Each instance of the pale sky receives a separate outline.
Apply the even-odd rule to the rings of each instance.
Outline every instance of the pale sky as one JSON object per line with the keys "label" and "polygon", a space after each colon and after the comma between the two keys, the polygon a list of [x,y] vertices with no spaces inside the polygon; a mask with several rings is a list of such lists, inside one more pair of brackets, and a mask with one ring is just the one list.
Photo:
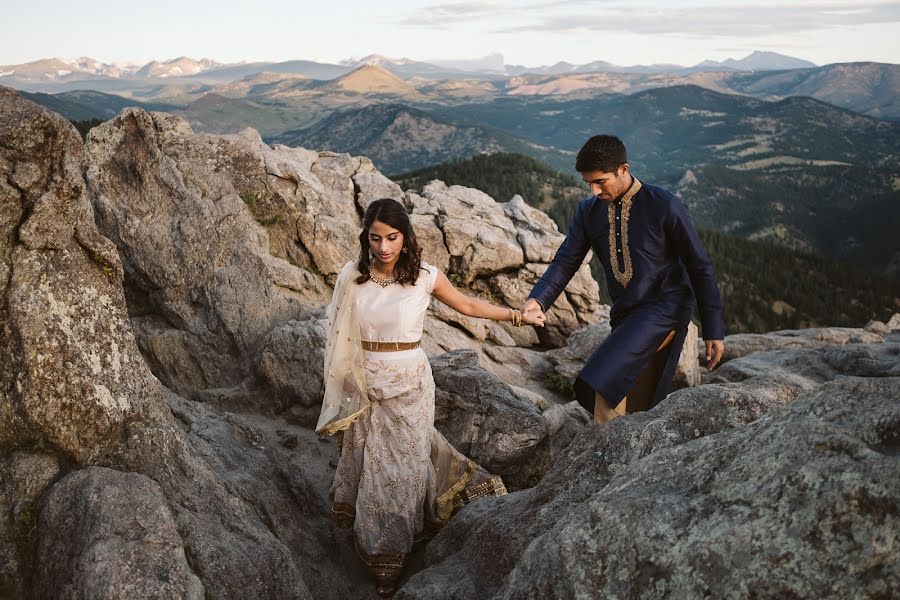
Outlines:
{"label": "pale sky", "polygon": [[33,1],[0,0],[0,65],[17,64],[50,57],[72,58],[88,56],[103,62],[143,62],[186,56],[228,62],[304,59],[330,63],[377,53],[394,58],[429,59],[469,59],[502,52],[506,63],[533,67],[563,61],[579,64],[601,59],[622,66],[671,62],[689,67],[705,59],[742,58],[754,50],[770,50],[821,64],[856,61],[900,62],[900,1],[868,0],[670,0],[532,0],[456,1],[368,0],[318,1],[258,0],[254,3],[202,0],[159,0],[141,7],[116,0],[53,0]]}

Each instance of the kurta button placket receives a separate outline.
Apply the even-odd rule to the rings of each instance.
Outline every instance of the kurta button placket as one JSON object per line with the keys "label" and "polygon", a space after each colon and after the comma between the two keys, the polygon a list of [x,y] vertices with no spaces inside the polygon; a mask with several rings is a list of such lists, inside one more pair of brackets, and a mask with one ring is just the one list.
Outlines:
{"label": "kurta button placket", "polygon": [[624,287],[630,282],[633,273],[630,253],[628,251],[628,221],[632,198],[642,185],[635,178],[631,187],[620,200],[608,205],[609,235],[609,248],[612,271],[618,283]]}

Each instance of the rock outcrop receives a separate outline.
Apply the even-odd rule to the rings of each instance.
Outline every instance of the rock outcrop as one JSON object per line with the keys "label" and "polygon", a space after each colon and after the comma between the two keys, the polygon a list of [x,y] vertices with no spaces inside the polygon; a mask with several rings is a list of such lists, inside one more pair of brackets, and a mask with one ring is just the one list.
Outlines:
{"label": "rock outcrop", "polygon": [[[89,132],[87,180],[100,231],[114,242],[122,259],[129,310],[139,346],[154,372],[168,388],[188,398],[222,397],[221,389],[233,388],[231,407],[245,402],[247,388],[276,392],[269,395],[272,413],[291,408],[275,396],[285,391],[304,397],[310,383],[291,380],[284,362],[313,362],[317,356],[304,358],[275,350],[290,321],[306,319],[330,299],[330,284],[344,263],[357,255],[361,215],[371,200],[392,196],[408,206],[427,260],[445,270],[455,281],[508,306],[520,306],[563,238],[549,217],[527,206],[519,196],[502,205],[478,190],[432,182],[421,193],[405,192],[378,172],[367,158],[264,144],[255,130],[229,136],[194,133],[181,118],[126,108],[120,115]],[[539,387],[544,374],[512,373],[484,349],[509,340],[522,347],[540,343],[536,334],[498,325],[489,337],[483,320],[458,328],[464,318],[435,315],[451,324],[449,328],[430,323],[425,347],[435,353],[458,348],[476,349],[488,368]],[[541,342],[562,345],[570,333],[596,320],[598,288],[585,263],[551,312]],[[306,413],[302,399],[296,413]]]}
{"label": "rock outcrop", "polygon": [[[319,564],[327,537],[308,534],[328,526],[324,491],[307,481],[288,456],[261,458],[251,455],[244,440],[252,429],[244,425],[227,427],[219,443],[204,442],[205,428],[216,428],[216,413],[204,413],[202,428],[191,416],[191,405],[166,391],[144,362],[131,331],[123,288],[123,269],[114,245],[95,230],[90,192],[82,176],[86,165],[81,139],[71,123],[0,88],[0,188],[2,208],[0,246],[0,443],[3,455],[0,531],[0,555],[14,558],[2,568],[4,589],[27,592],[46,597],[93,597],[98,585],[112,593],[138,592],[135,597],[158,597],[180,588],[187,597],[345,597],[348,583],[333,563]],[[126,574],[104,573],[94,560],[104,536],[133,535],[135,525],[126,513],[137,508],[152,517],[148,531],[155,531],[162,546],[140,545],[134,552],[149,558],[163,551],[169,561],[160,573],[135,572],[141,589],[129,589]],[[106,478],[109,499],[94,509],[70,514],[66,507]],[[273,515],[294,503],[302,506],[289,512],[284,530],[272,527]],[[38,586],[65,581],[71,587],[49,590]],[[103,475],[79,474],[92,467],[106,467]],[[67,561],[56,560],[64,547]],[[176,420],[169,403],[181,414]]]}
{"label": "rock outcrop", "polygon": [[[868,328],[827,327],[798,330],[785,330],[762,334],[738,334],[727,336],[724,355],[722,359],[722,363],[756,352],[795,348],[823,348],[836,345],[853,344],[880,343],[886,335],[890,333],[889,327],[876,332]],[[702,341],[698,351],[703,352]]]}
{"label": "rock outcrop", "polygon": [[713,372],[719,382],[673,393],[655,409],[585,428],[535,488],[474,505],[430,543],[425,567],[411,578],[396,597],[416,598],[729,597],[892,597],[900,588],[900,569],[895,550],[900,534],[900,338],[890,342],[761,352],[734,360]]}
{"label": "rock outcrop", "polygon": [[[271,150],[251,135],[213,138],[193,135],[180,120],[129,110],[91,135],[86,153],[76,130],[59,116],[0,89],[0,193],[0,269],[0,376],[0,446],[3,450],[0,502],[0,587],[14,596],[177,595],[187,597],[345,598],[367,575],[347,576],[355,559],[336,544],[330,523],[328,492],[337,452],[309,430],[272,417],[275,412],[301,423],[315,417],[321,397],[322,306],[330,294],[328,282],[349,254],[335,240],[355,241],[360,210],[372,199],[400,192],[364,159],[292,149]],[[478,375],[503,389],[538,433],[531,446],[492,459],[495,470],[514,473],[506,461],[539,455],[529,477],[538,478],[562,444],[549,442],[553,432],[571,436],[579,417],[557,409],[544,419],[532,392],[514,390],[482,370]],[[491,338],[510,344],[511,333],[471,320],[468,331],[449,326],[472,344]],[[446,419],[447,432],[461,444],[467,430]],[[299,207],[282,200],[309,196],[318,200]],[[132,539],[125,554],[107,540]],[[429,342],[438,350],[452,338],[444,333]],[[205,402],[199,403],[165,388],[156,376],[185,394]],[[491,279],[482,273],[473,281],[489,287]],[[303,238],[317,241],[310,249],[298,245]],[[414,218],[436,220],[435,216],[415,212]]]}

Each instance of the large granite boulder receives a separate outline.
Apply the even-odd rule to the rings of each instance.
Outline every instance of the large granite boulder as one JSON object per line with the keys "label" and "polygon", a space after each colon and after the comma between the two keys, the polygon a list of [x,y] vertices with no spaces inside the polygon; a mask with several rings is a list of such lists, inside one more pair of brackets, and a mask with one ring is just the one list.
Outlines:
{"label": "large granite boulder", "polygon": [[203,586],[188,564],[182,541],[159,485],[147,476],[99,467],[89,467],[71,473],[56,484],[44,499],[40,519],[41,536],[37,550],[38,571],[35,578],[35,596],[43,598],[129,598],[170,597],[198,600],[204,598]]}
{"label": "large granite boulder", "polygon": [[435,425],[454,447],[489,471],[502,476],[509,489],[518,489],[534,485],[549,467],[552,455],[550,424],[534,401],[480,366],[475,352],[460,350],[441,355],[431,361],[436,388]]}
{"label": "large granite boulder", "polygon": [[827,384],[751,426],[659,452],[609,479],[609,483],[531,544],[509,576],[501,598],[567,598],[584,594],[595,597],[700,597],[704,596],[780,598],[789,597],[888,597],[900,590],[900,566],[892,548],[900,535],[900,462],[896,457],[896,433],[900,424],[900,405],[895,401],[900,380],[851,379]]}
{"label": "large granite boulder", "polygon": [[900,423],[898,363],[900,343],[885,343],[769,352],[769,369],[739,366],[753,357],[738,358],[717,371],[723,382],[676,391],[654,409],[583,429],[536,487],[466,508],[429,546],[425,564],[398,593],[397,598],[497,597],[501,598],[642,597],[827,597],[838,596],[891,597],[900,587],[900,566],[892,551],[900,532],[900,465],[896,448]]}
{"label": "large granite boulder", "polygon": [[[348,251],[358,231],[353,221],[332,214],[356,214],[352,184],[349,190],[330,188],[308,175],[318,156],[298,150],[276,154],[256,136],[211,136],[193,133],[184,121],[170,115],[130,109],[91,131],[86,146],[90,161],[87,177],[102,232],[115,242],[124,263],[129,301],[143,351],[157,375],[175,391],[187,395],[204,388],[234,386],[248,375],[251,361],[270,329],[326,302],[330,291],[322,278],[292,263],[334,274],[343,263],[340,239]],[[297,205],[282,190],[307,189],[310,196],[322,200],[311,207]],[[320,239],[321,254],[301,244],[302,239]],[[286,227],[304,232],[284,242]],[[271,236],[264,222],[278,230]],[[354,165],[334,164],[348,170]],[[331,156],[324,161],[339,162]]]}
{"label": "large granite boulder", "polygon": [[435,181],[428,184],[422,191],[426,203],[414,204],[414,213],[435,215],[445,239],[451,262],[455,272],[464,273],[463,283],[470,284],[478,277],[522,265],[525,260],[523,249],[518,240],[516,227],[492,198],[479,190],[457,186],[448,187],[441,182]]}
{"label": "large granite boulder", "polygon": [[85,163],[82,141],[74,127],[58,115],[26,101],[10,90],[0,87],[0,198],[0,375],[0,447],[7,448],[23,443],[38,443],[78,464],[108,459],[118,452],[136,423],[140,427],[165,421],[166,412],[161,395],[151,393],[159,386],[135,347],[122,291],[122,268],[115,246],[96,232],[89,194],[82,175]]}
{"label": "large granite boulder", "polygon": [[[91,193],[82,176],[86,166],[82,141],[72,124],[0,87],[0,244],[0,448],[4,455],[0,552],[15,558],[3,566],[4,588],[27,591],[34,572],[73,582],[67,597],[94,597],[94,572],[87,557],[59,566],[55,557],[74,531],[114,531],[105,529],[96,513],[39,508],[47,498],[53,508],[68,488],[55,492],[55,487],[89,466],[107,467],[123,474],[113,487],[128,488],[132,483],[154,481],[159,491],[140,498],[143,508],[165,532],[166,546],[182,548],[207,597],[337,598],[346,596],[348,584],[334,561],[319,563],[328,554],[326,537],[309,533],[329,527],[326,484],[311,483],[285,452],[274,457],[249,454],[255,442],[246,427],[225,428],[214,452],[202,439],[203,429],[221,427],[217,413],[203,413],[191,421],[191,405],[164,389],[145,364],[132,333],[123,290],[123,270],[115,246],[97,232],[92,215]],[[192,594],[200,589],[176,559],[169,571]],[[168,596],[165,581],[145,585],[130,598]],[[15,450],[36,452],[38,464],[9,462]],[[110,574],[110,589],[123,589],[121,580]],[[32,522],[23,538],[14,524]],[[178,403],[181,418],[174,418],[168,402]],[[327,464],[329,457],[311,455],[311,460]],[[170,517],[179,540],[164,522]],[[10,551],[10,534],[18,541]],[[74,557],[88,548],[71,550]]]}

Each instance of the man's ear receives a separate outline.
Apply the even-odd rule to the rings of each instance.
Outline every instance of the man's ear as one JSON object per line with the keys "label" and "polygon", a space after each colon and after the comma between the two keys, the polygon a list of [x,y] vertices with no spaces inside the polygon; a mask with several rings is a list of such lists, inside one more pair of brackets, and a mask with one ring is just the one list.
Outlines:
{"label": "man's ear", "polygon": [[628,163],[623,163],[619,166],[618,171],[619,177],[623,176],[628,173],[629,169],[629,167]]}

